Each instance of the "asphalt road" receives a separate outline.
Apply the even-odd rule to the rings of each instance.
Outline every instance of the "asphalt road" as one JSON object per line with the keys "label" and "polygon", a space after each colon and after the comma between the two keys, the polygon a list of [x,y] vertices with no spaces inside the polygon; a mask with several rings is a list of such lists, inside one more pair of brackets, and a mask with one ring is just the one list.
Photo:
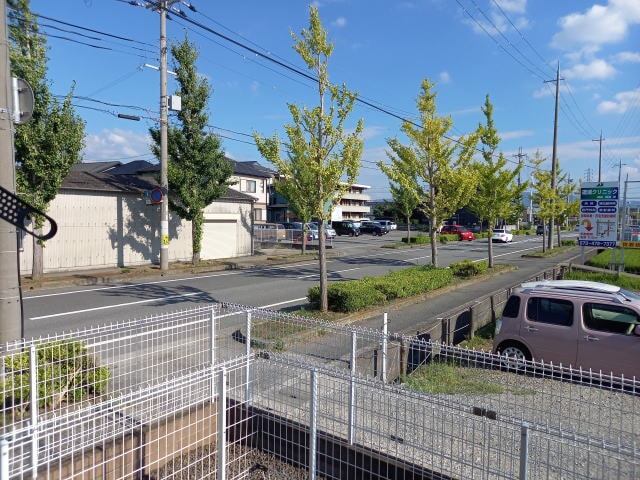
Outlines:
{"label": "asphalt road", "polygon": [[[26,337],[36,336],[153,315],[218,301],[276,309],[306,303],[307,288],[318,284],[318,261],[307,262],[245,270],[222,271],[183,277],[133,283],[53,289],[26,293],[23,299]],[[367,276],[376,276],[411,265],[431,263],[430,245],[408,249],[382,249],[383,245],[397,240],[406,233],[395,231],[383,237],[364,235],[357,237],[336,237],[333,248],[341,254],[328,260],[329,280],[334,281],[358,279]],[[438,262],[441,267],[463,259],[479,260],[487,258],[487,239],[468,242],[452,242],[438,245]],[[517,236],[510,244],[494,244],[494,260],[500,263],[509,263],[510,259],[520,258],[524,253],[542,249],[542,236]]]}

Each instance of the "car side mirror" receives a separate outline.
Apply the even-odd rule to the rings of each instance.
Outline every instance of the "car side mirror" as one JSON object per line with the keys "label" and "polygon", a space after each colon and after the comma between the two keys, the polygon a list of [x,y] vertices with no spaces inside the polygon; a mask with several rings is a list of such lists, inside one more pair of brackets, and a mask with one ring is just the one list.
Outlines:
{"label": "car side mirror", "polygon": [[634,335],[639,336],[640,336],[640,324],[637,324],[634,329],[633,331]]}

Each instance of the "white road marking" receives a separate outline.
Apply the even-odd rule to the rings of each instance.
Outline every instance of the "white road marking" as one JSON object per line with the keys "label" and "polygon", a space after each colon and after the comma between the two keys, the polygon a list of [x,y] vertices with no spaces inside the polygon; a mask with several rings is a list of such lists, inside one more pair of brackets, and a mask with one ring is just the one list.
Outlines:
{"label": "white road marking", "polygon": [[160,298],[156,298],[132,302],[85,309],[42,316],[32,317],[28,319],[33,321],[57,317],[77,314],[110,309],[123,307],[133,305],[155,302],[175,298],[188,297],[207,294],[205,291],[185,294],[168,296]]}

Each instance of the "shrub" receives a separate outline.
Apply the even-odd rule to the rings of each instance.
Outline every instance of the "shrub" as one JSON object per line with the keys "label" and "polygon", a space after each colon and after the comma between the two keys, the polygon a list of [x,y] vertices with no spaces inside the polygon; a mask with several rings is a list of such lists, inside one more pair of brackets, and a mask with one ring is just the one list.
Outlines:
{"label": "shrub", "polygon": [[417,236],[406,238],[408,237],[402,237],[401,240],[403,243],[416,244],[425,244],[429,243],[430,239],[430,237],[426,235],[422,234],[415,235]]}
{"label": "shrub", "polygon": [[[408,297],[443,287],[450,283],[452,279],[451,269],[437,268],[430,266],[416,266],[394,272],[378,277],[346,282],[332,283],[328,288],[328,306],[330,310],[338,312],[353,312],[374,305],[382,304],[389,300]],[[319,297],[320,293],[319,286],[309,288],[308,299],[316,309],[319,305]]]}
{"label": "shrub", "polygon": [[561,242],[561,246],[575,246],[577,245],[577,241],[573,239],[562,239]]}
{"label": "shrub", "polygon": [[[59,341],[38,345],[36,352],[38,383],[38,398],[40,407],[47,406],[54,408],[66,401],[73,402],[80,401],[90,395],[105,393],[110,375],[108,367],[98,367],[93,356],[89,354],[83,341],[70,341]],[[30,397],[30,378],[29,351],[4,357],[5,379],[0,385],[0,402],[9,403],[23,411],[27,410]]]}
{"label": "shrub", "polygon": [[488,269],[487,263],[484,261],[478,262],[474,262],[468,259],[463,261],[450,264],[450,268],[455,276],[468,278],[474,276],[481,274],[486,273]]}

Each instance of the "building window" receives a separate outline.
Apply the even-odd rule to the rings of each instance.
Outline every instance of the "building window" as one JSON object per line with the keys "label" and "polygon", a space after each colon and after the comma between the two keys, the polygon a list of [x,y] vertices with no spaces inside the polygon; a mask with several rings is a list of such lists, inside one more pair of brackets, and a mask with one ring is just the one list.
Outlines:
{"label": "building window", "polygon": [[263,210],[261,209],[254,209],[254,221],[263,221],[264,219],[263,214]]}
{"label": "building window", "polygon": [[254,180],[246,180],[245,183],[245,188],[244,190],[245,192],[254,193],[256,192],[256,181]]}

